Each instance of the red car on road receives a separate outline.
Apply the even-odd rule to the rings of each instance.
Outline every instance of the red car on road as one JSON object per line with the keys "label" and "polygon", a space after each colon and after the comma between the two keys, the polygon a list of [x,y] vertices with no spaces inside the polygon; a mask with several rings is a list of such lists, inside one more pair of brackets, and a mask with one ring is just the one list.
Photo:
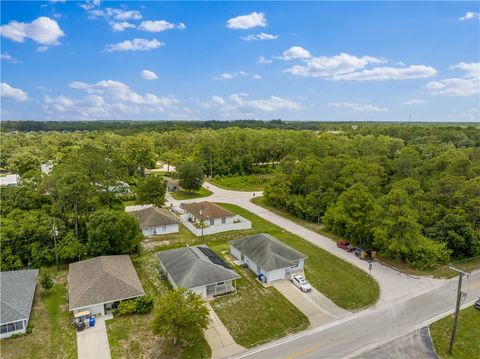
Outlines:
{"label": "red car on road", "polygon": [[350,243],[351,242],[345,241],[340,241],[337,243],[337,247],[343,249],[348,252],[352,252],[354,248]]}

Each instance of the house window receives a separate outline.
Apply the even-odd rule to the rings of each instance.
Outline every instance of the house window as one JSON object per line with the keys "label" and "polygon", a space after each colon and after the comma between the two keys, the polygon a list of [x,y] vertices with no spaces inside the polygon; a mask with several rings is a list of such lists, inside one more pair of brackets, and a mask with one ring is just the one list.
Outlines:
{"label": "house window", "polygon": [[226,222],[226,218],[222,218],[221,221],[222,224],[225,224]]}
{"label": "house window", "polygon": [[15,330],[22,330],[23,328],[23,322],[21,321],[19,321],[13,324],[15,324]]}
{"label": "house window", "polygon": [[214,225],[215,222],[214,219],[210,219],[209,223],[211,224],[209,225]]}
{"label": "house window", "polygon": [[219,282],[215,284],[218,286],[222,286],[226,283],[224,282]]}

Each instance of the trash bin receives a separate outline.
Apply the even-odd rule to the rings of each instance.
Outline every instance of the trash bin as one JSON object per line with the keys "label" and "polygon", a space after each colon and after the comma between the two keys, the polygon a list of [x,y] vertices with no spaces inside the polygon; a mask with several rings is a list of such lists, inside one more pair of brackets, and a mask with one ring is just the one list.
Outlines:
{"label": "trash bin", "polygon": [[95,323],[95,317],[93,316],[91,316],[89,321],[90,327],[94,327]]}

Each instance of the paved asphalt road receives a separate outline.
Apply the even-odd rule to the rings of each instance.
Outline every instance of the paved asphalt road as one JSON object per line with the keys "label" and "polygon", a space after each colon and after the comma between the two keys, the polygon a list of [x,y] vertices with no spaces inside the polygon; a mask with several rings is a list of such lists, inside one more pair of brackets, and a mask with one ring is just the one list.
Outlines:
{"label": "paved asphalt road", "polygon": [[[262,359],[271,359],[282,358],[286,359],[355,358],[368,351],[372,351],[383,344],[399,338],[421,328],[446,315],[453,310],[455,304],[457,283],[457,279],[451,279],[441,286],[425,293],[401,300],[379,309],[370,309],[321,327],[279,340],[251,350],[235,358]],[[480,272],[477,272],[464,281],[463,291],[469,291],[463,303],[471,303],[480,296]]]}

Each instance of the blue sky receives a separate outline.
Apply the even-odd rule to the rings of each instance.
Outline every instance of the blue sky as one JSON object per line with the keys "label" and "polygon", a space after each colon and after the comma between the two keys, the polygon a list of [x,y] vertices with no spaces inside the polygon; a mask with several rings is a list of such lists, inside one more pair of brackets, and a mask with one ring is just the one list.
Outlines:
{"label": "blue sky", "polygon": [[85,120],[108,119],[153,120],[231,120],[239,118],[334,121],[338,120],[405,121],[480,121],[480,2],[208,2],[60,1],[2,1],[1,36],[1,108],[3,120]]}

